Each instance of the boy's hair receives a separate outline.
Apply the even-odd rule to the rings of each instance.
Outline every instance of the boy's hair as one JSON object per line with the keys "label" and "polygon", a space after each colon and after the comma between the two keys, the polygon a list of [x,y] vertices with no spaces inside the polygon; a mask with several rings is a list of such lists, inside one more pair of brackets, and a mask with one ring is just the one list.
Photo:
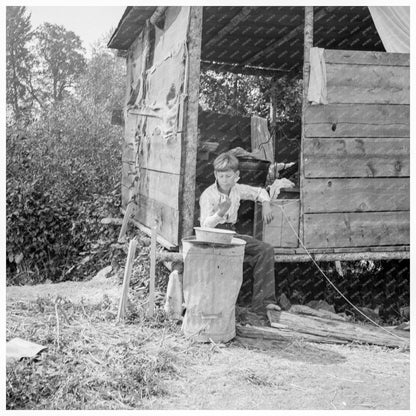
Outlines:
{"label": "boy's hair", "polygon": [[226,152],[221,154],[215,159],[213,163],[214,169],[216,171],[222,171],[233,170],[234,172],[238,170],[239,166],[239,162],[236,156],[229,152]]}

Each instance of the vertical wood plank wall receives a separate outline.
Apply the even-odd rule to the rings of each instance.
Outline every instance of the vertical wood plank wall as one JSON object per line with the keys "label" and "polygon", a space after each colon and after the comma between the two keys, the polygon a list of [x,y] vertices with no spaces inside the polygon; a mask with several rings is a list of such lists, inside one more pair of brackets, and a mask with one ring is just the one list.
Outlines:
{"label": "vertical wood plank wall", "polygon": [[127,111],[127,104],[131,98],[135,86],[137,85],[138,77],[142,70],[142,57],[144,46],[144,33],[142,32],[134,42],[127,56],[126,69],[126,91],[124,107],[124,118],[125,122],[124,133],[124,140],[122,146],[122,185],[121,189],[122,205],[124,208],[129,201],[132,193],[134,194],[137,184],[135,183],[136,173],[136,165],[135,160],[137,151],[136,146],[135,135],[138,122],[138,116]]}
{"label": "vertical wood plank wall", "polygon": [[305,111],[303,154],[303,200],[304,244],[309,248],[360,247],[409,244],[410,213],[410,195],[409,66],[409,55],[375,52],[325,50],[328,101],[328,105],[308,105]]}
{"label": "vertical wood plank wall", "polygon": [[[125,148],[123,162],[126,166],[123,176],[123,188],[132,185],[130,176],[136,177],[134,185],[137,196],[136,200],[138,204],[135,219],[143,225],[151,228],[157,220],[158,234],[172,245],[178,245],[179,239],[181,192],[184,172],[182,168],[183,146],[183,122],[179,119],[184,116],[183,97],[186,92],[186,51],[188,38],[190,7],[168,7],[165,13],[164,27],[146,26],[152,33],[146,33],[146,28],[130,48],[127,63],[129,92],[128,90],[125,138]],[[137,98],[133,95],[140,90],[142,84],[143,95],[139,93]],[[135,161],[132,168],[131,160]]]}

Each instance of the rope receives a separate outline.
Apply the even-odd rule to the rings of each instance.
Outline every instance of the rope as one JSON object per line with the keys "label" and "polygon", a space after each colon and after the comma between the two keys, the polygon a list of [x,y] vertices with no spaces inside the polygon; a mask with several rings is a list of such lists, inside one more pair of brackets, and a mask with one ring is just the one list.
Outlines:
{"label": "rope", "polygon": [[[313,257],[307,249],[303,244],[299,236],[287,217],[282,205],[279,205],[279,209],[280,208],[285,218],[298,240],[302,247],[306,252],[309,256],[315,265],[321,273],[330,284],[341,296],[341,297],[357,311],[373,324],[389,334],[402,341],[406,341],[403,338],[389,331],[374,321],[355,306],[350,300],[346,298],[343,294],[332,282],[326,275],[317,263]],[[285,204],[290,205],[291,203]]]}

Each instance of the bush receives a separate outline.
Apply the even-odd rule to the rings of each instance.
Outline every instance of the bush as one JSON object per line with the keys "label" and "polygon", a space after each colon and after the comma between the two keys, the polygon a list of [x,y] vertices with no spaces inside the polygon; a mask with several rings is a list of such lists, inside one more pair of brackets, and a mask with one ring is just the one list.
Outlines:
{"label": "bush", "polygon": [[[7,284],[37,283],[47,280],[55,281],[69,279],[67,272],[77,260],[79,253],[88,248],[103,230],[100,219],[109,213],[118,215],[120,200],[119,180],[121,176],[121,130],[110,125],[101,127],[93,134],[81,126],[89,123],[77,123],[78,114],[74,109],[77,103],[68,101],[51,111],[47,120],[43,119],[42,123],[34,124],[24,136],[9,129],[7,137],[7,210],[6,214],[7,232]],[[61,114],[71,114],[64,118]]]}
{"label": "bush", "polygon": [[76,211],[74,204],[70,201],[55,203],[52,193],[40,191],[35,183],[24,183],[11,179],[7,183],[7,211],[6,215],[7,231],[7,261],[8,283],[20,284],[19,279],[25,275],[24,280],[32,280],[31,276],[37,281],[46,279],[57,280],[60,273],[60,269],[66,261],[74,255],[76,248],[70,244],[69,236],[71,228],[71,219]]}
{"label": "bush", "polygon": [[[111,115],[113,109],[122,107],[125,93],[125,60],[117,57],[106,48],[107,34],[95,47],[84,71],[66,94],[51,101],[42,95],[31,105],[29,113],[36,118],[22,121],[14,118],[11,108],[7,108],[7,133],[6,137],[7,161],[7,284],[35,283],[47,280],[56,281],[71,278],[82,278],[87,271],[85,267],[74,267],[87,250],[91,249],[103,232],[103,239],[116,232],[109,227],[104,229],[100,222],[101,217],[108,215],[119,215],[121,166],[121,149],[122,127],[111,125]],[[101,251],[93,249],[95,254]]]}

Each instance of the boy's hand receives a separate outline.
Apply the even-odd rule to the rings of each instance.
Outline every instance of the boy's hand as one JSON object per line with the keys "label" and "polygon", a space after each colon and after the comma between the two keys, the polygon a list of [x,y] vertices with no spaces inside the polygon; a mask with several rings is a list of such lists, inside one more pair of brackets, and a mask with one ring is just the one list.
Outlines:
{"label": "boy's hand", "polygon": [[228,197],[226,197],[223,201],[218,204],[218,209],[217,214],[222,217],[224,216],[231,206],[231,199]]}
{"label": "boy's hand", "polygon": [[267,225],[268,224],[273,220],[273,216],[271,207],[270,202],[263,202],[262,207],[262,213],[263,223],[264,221]]}

